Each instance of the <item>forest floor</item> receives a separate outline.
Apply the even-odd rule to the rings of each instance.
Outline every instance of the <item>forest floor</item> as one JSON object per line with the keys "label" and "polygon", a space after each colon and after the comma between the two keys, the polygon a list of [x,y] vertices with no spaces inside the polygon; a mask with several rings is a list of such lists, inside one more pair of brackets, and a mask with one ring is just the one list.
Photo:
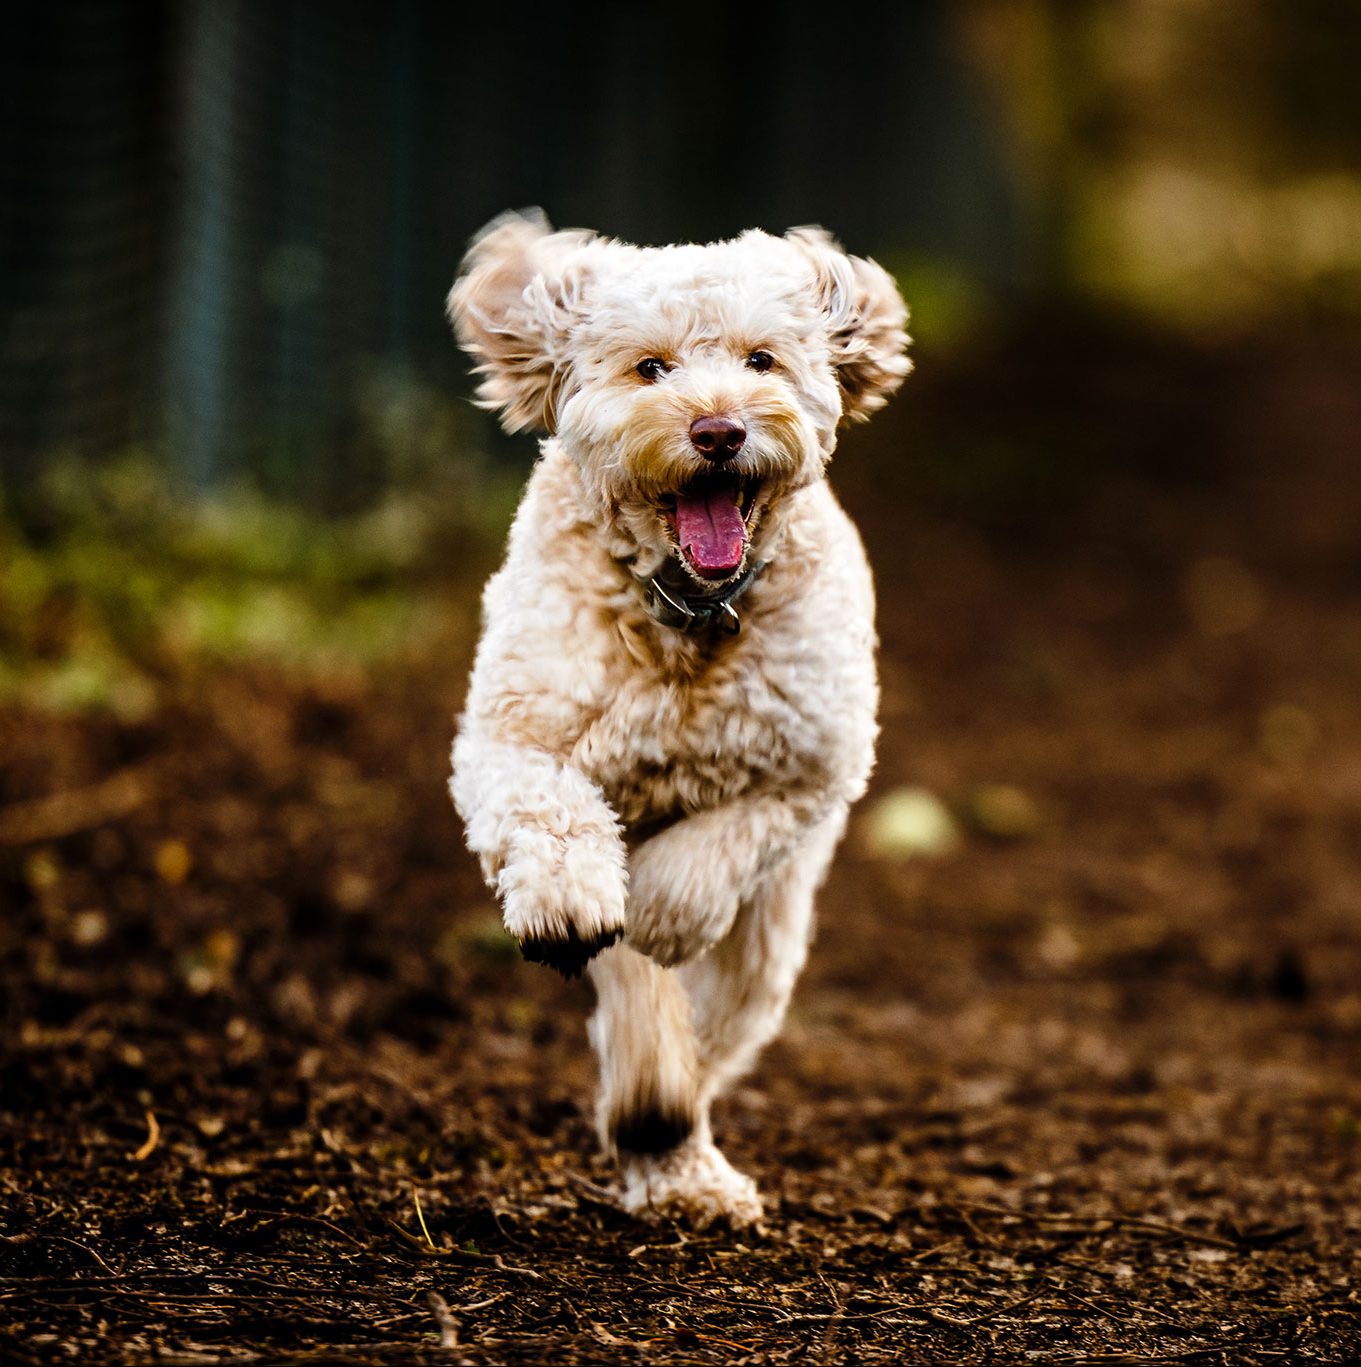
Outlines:
{"label": "forest floor", "polygon": [[[589,988],[520,962],[466,853],[444,789],[447,751],[474,630],[468,592],[450,590],[454,630],[393,670],[305,680],[258,664],[188,670],[137,720],[9,707],[0,716],[0,1350],[8,1362],[847,1362],[1256,1363],[1353,1361],[1361,1354],[1361,579],[1355,488],[1342,500],[1323,463],[1287,480],[1268,460],[1176,481],[1111,481],[1027,534],[987,530],[940,511],[905,513],[846,458],[843,486],[878,568],[885,691],[880,769],[819,902],[819,935],[782,1036],[715,1117],[721,1143],[764,1190],[769,1218],[760,1234],[642,1225],[619,1213],[590,1126]],[[868,836],[875,802],[905,785],[931,792],[957,816],[959,844],[932,857],[891,857]],[[1242,430],[1291,423],[1257,393]],[[1301,411],[1337,394],[1304,388]]]}

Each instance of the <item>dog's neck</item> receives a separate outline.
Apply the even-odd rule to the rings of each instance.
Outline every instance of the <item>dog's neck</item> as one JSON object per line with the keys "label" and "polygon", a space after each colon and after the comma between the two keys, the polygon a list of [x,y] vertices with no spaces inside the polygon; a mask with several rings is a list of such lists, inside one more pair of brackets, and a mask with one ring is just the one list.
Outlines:
{"label": "dog's neck", "polygon": [[712,629],[732,636],[741,630],[741,620],[734,605],[764,570],[766,562],[752,559],[741,575],[712,592],[697,590],[693,581],[673,556],[653,575],[645,580],[633,575],[641,590],[644,604],[652,618],[660,624],[688,635]]}

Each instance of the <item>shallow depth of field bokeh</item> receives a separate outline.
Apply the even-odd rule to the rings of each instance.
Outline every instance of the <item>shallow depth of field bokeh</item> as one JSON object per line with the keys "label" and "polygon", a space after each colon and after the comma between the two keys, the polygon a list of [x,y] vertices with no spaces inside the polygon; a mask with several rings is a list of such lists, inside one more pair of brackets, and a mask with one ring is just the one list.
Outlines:
{"label": "shallow depth of field bokeh", "polygon": [[[0,1347],[11,1360],[670,1361],[1340,1361],[1361,1350],[1361,710],[1361,11],[1338,2],[962,0],[868,9],[518,6],[477,13],[429,3],[23,3],[0,19]],[[477,625],[477,604],[535,450],[475,410],[442,304],[467,236],[502,209],[538,204],[557,222],[652,243],[819,222],[893,271],[913,309],[915,373],[887,411],[844,438],[831,478],[863,531],[879,584],[884,696],[880,768],[820,902],[820,934],[783,1037],[719,1116],[727,1146],[771,1198],[763,1239],[640,1228],[615,1212],[590,1128],[589,990],[521,962],[468,858],[442,783]]]}

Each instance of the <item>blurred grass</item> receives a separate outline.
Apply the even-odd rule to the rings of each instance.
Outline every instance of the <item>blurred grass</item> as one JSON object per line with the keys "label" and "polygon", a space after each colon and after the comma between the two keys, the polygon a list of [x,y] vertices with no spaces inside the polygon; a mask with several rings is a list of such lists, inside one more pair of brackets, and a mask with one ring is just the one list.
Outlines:
{"label": "blurred grass", "polygon": [[56,711],[108,710],[132,720],[150,713],[168,688],[199,667],[234,661],[264,663],[295,675],[348,674],[429,650],[433,638],[465,635],[475,611],[475,589],[496,555],[518,494],[521,471],[471,477],[465,468],[424,487],[393,489],[365,512],[333,517],[241,487],[198,497],[176,487],[147,454],[134,454],[100,467],[72,460],[55,463],[22,502],[0,503],[0,702]]}

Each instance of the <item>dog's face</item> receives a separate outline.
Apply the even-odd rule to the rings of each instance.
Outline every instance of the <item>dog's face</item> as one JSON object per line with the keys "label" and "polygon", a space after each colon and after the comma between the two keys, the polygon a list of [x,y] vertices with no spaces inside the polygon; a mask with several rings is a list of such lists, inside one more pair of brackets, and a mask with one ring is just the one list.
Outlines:
{"label": "dog's face", "polygon": [[694,579],[715,587],[737,577],[761,550],[786,495],[821,477],[841,422],[865,418],[884,403],[908,372],[905,307],[890,277],[874,262],[846,255],[821,229],[799,229],[780,239],[755,230],[716,245],[639,248],[576,231],[553,233],[541,218],[515,216],[498,220],[472,245],[448,304],[460,341],[477,362],[482,406],[500,410],[507,430],[542,429],[554,434],[575,461],[602,517],[649,573],[674,554]]}

